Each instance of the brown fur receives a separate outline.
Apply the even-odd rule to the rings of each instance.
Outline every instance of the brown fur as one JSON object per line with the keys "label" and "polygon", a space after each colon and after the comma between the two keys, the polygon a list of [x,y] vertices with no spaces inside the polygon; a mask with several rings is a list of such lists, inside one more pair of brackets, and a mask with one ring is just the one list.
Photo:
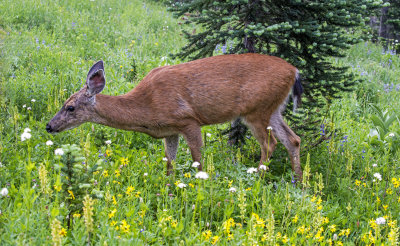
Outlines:
{"label": "brown fur", "polygon": [[[55,133],[71,127],[75,127],[87,121],[93,122],[121,129],[142,132],[157,138],[166,138],[166,155],[168,159],[168,169],[171,170],[171,161],[175,159],[178,135],[183,135],[189,146],[194,161],[200,162],[202,141],[200,127],[204,125],[223,123],[239,117],[243,118],[249,126],[261,147],[261,156],[260,165],[268,159],[275,148],[276,142],[275,138],[271,134],[269,143],[266,129],[270,124],[271,115],[277,111],[280,117],[279,106],[283,104],[295,81],[297,69],[285,61],[276,57],[257,54],[243,54],[239,55],[225,55],[201,59],[177,65],[161,67],[154,69],[132,90],[124,95],[114,96],[99,94],[89,100],[86,91],[90,85],[88,85],[68,99],[63,108],[50,122],[48,126]],[[280,118],[275,116],[277,129],[273,129],[274,133],[287,147],[292,161],[292,166],[298,178],[302,178],[299,157],[299,150],[300,140]],[[66,106],[73,103],[75,112],[65,112]]]}

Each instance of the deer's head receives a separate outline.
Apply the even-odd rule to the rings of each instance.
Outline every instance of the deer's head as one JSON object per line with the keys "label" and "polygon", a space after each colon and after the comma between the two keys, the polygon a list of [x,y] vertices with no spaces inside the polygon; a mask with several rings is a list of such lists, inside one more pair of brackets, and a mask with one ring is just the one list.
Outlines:
{"label": "deer's head", "polygon": [[62,131],[74,128],[80,125],[93,119],[95,113],[94,109],[96,102],[96,94],[100,93],[104,89],[105,85],[105,78],[103,61],[99,61],[89,70],[85,86],[79,91],[74,94],[68,99],[66,101],[59,112],[54,116],[46,126],[47,132],[54,134]]}

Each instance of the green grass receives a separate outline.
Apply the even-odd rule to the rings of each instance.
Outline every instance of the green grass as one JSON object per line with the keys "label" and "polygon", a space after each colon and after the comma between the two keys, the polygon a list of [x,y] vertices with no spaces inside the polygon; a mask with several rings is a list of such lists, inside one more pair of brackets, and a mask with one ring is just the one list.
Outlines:
{"label": "green grass", "polygon": [[[181,139],[174,176],[166,177],[162,140],[153,139],[143,134],[123,131],[87,123],[75,129],[54,136],[45,133],[45,125],[59,109],[64,101],[84,84],[88,70],[95,61],[104,59],[106,68],[107,84],[103,93],[113,95],[125,93],[134,87],[151,69],[162,65],[180,63],[169,56],[184,45],[181,26],[164,7],[153,2],[131,1],[46,1],[42,0],[24,1],[3,0],[0,4],[0,160],[0,189],[7,188],[7,196],[0,195],[0,245],[47,245],[60,243],[73,245],[92,244],[125,245],[164,244],[179,245],[257,245],[309,245],[313,244],[328,245],[333,241],[338,245],[391,244],[391,239],[398,240],[398,224],[400,184],[399,157],[400,136],[399,123],[400,107],[399,56],[383,53],[379,46],[369,43],[356,45],[349,50],[347,58],[335,61],[352,66],[354,71],[366,80],[353,91],[329,105],[329,112],[322,126],[320,145],[302,151],[302,166],[306,176],[303,184],[291,184],[292,174],[287,154],[281,144],[269,164],[269,171],[265,177],[245,172],[248,168],[257,166],[259,147],[254,138],[247,139],[243,150],[229,148],[220,132],[226,125],[203,127],[205,145],[203,152],[205,170],[211,177],[207,180],[197,179],[186,143]],[[20,141],[25,128],[31,128],[31,139]],[[54,153],[59,147],[65,151],[62,157]],[[377,225],[375,221],[382,216],[386,223]],[[94,214],[84,216],[83,206]],[[52,146],[45,145],[48,140],[54,141]],[[178,183],[185,183],[187,187],[179,188]],[[94,204],[89,205],[88,193]],[[307,139],[316,142],[320,139]]]}

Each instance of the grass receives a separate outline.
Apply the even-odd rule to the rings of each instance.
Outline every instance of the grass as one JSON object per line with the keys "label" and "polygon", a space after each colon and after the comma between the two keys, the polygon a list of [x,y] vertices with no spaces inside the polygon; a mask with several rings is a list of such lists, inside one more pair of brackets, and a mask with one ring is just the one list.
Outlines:
{"label": "grass", "polygon": [[[95,61],[103,59],[106,65],[107,85],[103,94],[116,95],[129,91],[154,67],[182,62],[168,57],[184,44],[181,34],[182,27],[163,7],[152,2],[134,1],[4,1],[0,2],[0,95],[0,141],[0,189],[0,245],[94,244],[129,245],[157,244],[186,245],[234,244],[325,245],[347,245],[396,244],[399,236],[398,215],[400,211],[399,131],[399,57],[367,42],[352,47],[345,59],[337,59],[337,63],[349,64],[366,81],[353,92],[330,104],[329,113],[319,130],[323,143],[302,153],[302,164],[305,175],[303,184],[291,184],[292,175],[287,155],[281,146],[274,155],[265,178],[245,172],[256,165],[259,147],[254,138],[248,139],[243,150],[229,148],[219,130],[227,125],[203,127],[205,145],[203,152],[205,170],[210,175],[208,180],[197,179],[186,143],[181,139],[174,176],[166,176],[162,141],[139,133],[127,132],[88,123],[77,128],[54,136],[45,132],[45,125],[58,110],[66,99],[83,85],[87,71]],[[31,137],[21,142],[23,134]]]}

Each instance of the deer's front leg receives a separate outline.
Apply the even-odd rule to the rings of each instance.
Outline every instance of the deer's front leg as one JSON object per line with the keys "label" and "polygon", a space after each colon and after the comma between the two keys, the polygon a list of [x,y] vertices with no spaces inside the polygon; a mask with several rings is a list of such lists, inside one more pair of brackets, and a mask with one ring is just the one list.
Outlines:
{"label": "deer's front leg", "polygon": [[179,143],[179,135],[171,135],[173,136],[169,136],[164,139],[165,147],[165,154],[167,158],[167,175],[168,175],[172,174],[173,170],[173,167],[171,163],[176,160],[176,156]]}
{"label": "deer's front leg", "polygon": [[202,139],[200,126],[196,124],[193,124],[186,126],[182,132],[182,134],[184,137],[190,149],[192,157],[194,162],[198,162],[201,164],[197,167],[200,172],[202,170],[201,153],[201,148],[203,144]]}

